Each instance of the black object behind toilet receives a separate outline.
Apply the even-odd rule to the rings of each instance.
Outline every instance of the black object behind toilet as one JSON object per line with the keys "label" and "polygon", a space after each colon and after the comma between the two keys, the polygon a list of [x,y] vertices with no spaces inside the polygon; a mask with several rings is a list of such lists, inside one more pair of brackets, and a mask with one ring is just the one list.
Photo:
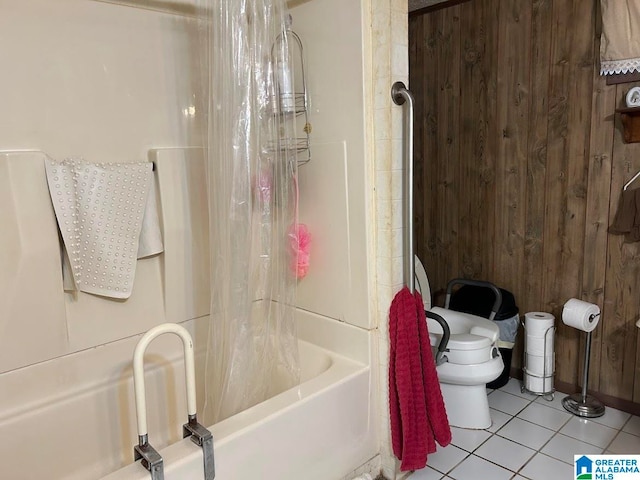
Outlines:
{"label": "black object behind toilet", "polygon": [[[488,388],[496,389],[505,385],[509,380],[513,349],[519,324],[519,310],[513,294],[499,287],[502,297],[502,301],[493,320],[500,329],[499,348],[504,364],[503,371],[497,379],[487,384]],[[472,314],[485,318],[489,318],[497,296],[492,289],[493,285],[489,286],[464,285],[452,293],[448,308],[459,312]]]}

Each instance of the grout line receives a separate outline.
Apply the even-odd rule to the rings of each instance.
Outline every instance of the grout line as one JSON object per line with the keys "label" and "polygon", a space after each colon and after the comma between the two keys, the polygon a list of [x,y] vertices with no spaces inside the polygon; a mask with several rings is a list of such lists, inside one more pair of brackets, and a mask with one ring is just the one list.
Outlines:
{"label": "grout line", "polygon": [[[630,416],[623,424],[620,428],[619,431],[623,431],[623,430],[631,421],[634,417],[634,415],[630,415]],[[627,433],[631,433],[629,432],[624,432]],[[635,436],[637,435],[631,434]]]}
{"label": "grout line", "polygon": [[495,465],[509,472],[514,473],[514,475],[518,473],[517,472],[511,469],[506,467],[507,466],[501,465],[499,464],[494,461],[487,459],[478,455],[472,455],[479,459]]}
{"label": "grout line", "polygon": [[[623,431],[622,432],[622,428],[618,430],[618,431],[616,434],[608,444],[606,448],[604,449],[603,453],[607,451],[614,442]],[[628,432],[623,432],[626,433]],[[626,423],[625,424],[626,426]]]}
{"label": "grout line", "polygon": [[[539,402],[537,401],[541,396],[530,398],[525,397],[506,391],[498,389],[488,391],[487,395],[490,395],[497,391],[510,395],[516,398],[527,400],[527,404],[521,409],[514,414],[503,411],[493,406],[489,407],[509,417],[496,431],[491,431],[486,429],[482,430],[488,433],[488,437],[472,449],[468,450],[458,445],[453,445],[463,451],[466,455],[446,472],[442,472],[432,467],[431,468],[445,477],[471,457],[483,460],[499,467],[513,473],[512,479],[519,475],[524,478],[529,478],[521,473],[535,458],[541,455],[550,461],[554,460],[570,466],[573,464],[551,456],[541,451],[558,435],[602,449],[602,454],[605,454],[618,437],[623,430],[632,420],[635,416],[631,415],[619,428],[593,421],[593,423],[616,431],[614,437],[610,440],[605,448],[591,443],[583,439],[559,432],[576,416],[571,415],[556,428],[551,428],[517,416],[532,404],[542,405],[555,411],[567,413],[566,411],[551,405],[551,402]],[[494,435],[518,445],[534,451],[534,453],[520,468],[515,471],[492,460],[488,459],[476,454],[477,450],[489,441]],[[537,449],[517,441],[498,434],[505,427],[512,422],[514,418],[553,432],[553,435]],[[639,436],[629,432],[623,432],[637,437]]]}

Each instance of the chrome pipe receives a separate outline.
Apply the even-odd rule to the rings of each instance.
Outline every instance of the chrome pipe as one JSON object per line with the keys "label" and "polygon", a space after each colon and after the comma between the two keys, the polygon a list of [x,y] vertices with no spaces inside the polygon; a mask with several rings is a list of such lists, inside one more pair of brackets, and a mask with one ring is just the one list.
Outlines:
{"label": "chrome pipe", "polygon": [[415,289],[415,269],[414,258],[415,254],[414,241],[413,187],[413,144],[414,100],[412,93],[408,90],[403,82],[395,82],[392,87],[391,91],[392,99],[396,105],[406,105],[403,122],[403,135],[404,139],[403,148],[403,168],[404,172],[403,185],[404,196],[403,197],[403,212],[404,234],[403,238],[404,256],[404,269],[405,283],[412,294]]}

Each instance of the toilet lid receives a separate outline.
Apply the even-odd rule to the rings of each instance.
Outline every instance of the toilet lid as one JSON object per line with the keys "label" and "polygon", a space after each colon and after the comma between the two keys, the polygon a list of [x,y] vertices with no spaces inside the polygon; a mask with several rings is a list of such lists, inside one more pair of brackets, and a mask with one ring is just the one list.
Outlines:
{"label": "toilet lid", "polygon": [[489,348],[491,347],[491,340],[487,337],[476,335],[469,333],[465,333],[461,334],[452,334],[447,345],[450,350],[479,350]]}
{"label": "toilet lid", "polygon": [[422,263],[416,254],[414,257],[414,267],[415,287],[420,293],[422,297],[425,310],[431,310],[431,295],[429,283],[425,269]]}

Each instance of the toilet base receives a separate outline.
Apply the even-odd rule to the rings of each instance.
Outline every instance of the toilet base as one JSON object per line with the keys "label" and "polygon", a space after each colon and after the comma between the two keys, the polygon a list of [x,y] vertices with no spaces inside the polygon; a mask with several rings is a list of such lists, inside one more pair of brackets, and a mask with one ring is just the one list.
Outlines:
{"label": "toilet base", "polygon": [[492,423],[489,409],[487,393],[485,384],[475,385],[457,385],[440,383],[449,422],[450,426],[472,429],[485,429],[490,427]]}

